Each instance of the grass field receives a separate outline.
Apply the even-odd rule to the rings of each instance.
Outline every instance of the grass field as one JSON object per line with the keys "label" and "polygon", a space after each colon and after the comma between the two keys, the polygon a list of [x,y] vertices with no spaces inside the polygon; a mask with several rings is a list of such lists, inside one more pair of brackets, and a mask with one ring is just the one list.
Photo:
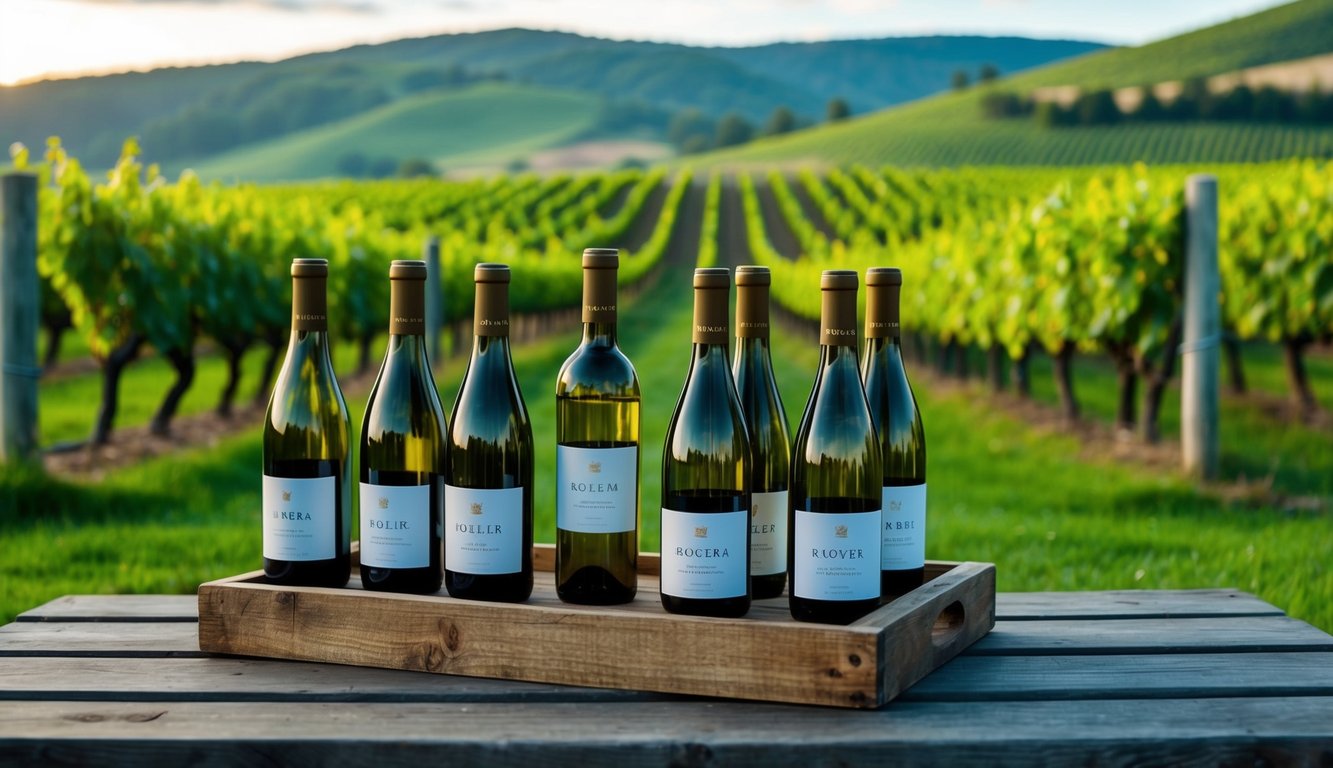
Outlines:
{"label": "grass field", "polygon": [[378,148],[392,147],[394,164],[412,158],[427,159],[446,171],[450,167],[502,166],[509,160],[571,140],[594,125],[599,99],[587,94],[507,84],[485,84],[454,92],[434,92],[406,98],[349,119],[211,157],[190,166],[205,179],[276,181],[339,176],[338,160],[349,152],[360,152],[372,161],[384,155]]}
{"label": "grass field", "polygon": [[[1077,437],[1029,426],[995,406],[975,388],[930,385],[918,375],[917,388],[929,438],[931,463],[927,554],[936,558],[988,560],[998,563],[1000,590],[1211,587],[1232,586],[1248,590],[1325,629],[1333,629],[1333,548],[1327,511],[1281,512],[1269,505],[1231,504],[1199,491],[1172,468],[1152,468],[1088,456]],[[0,622],[56,595],[92,592],[192,592],[199,582],[257,567],[260,539],[258,500],[259,437],[257,428],[203,449],[118,471],[97,484],[56,479],[0,467],[0,507],[14,512],[5,529],[6,556],[0,563]],[[656,549],[662,441],[687,362],[690,306],[687,260],[678,256],[657,289],[647,291],[622,314],[621,342],[639,369],[644,393],[642,546]],[[1333,463],[1327,431],[1275,425],[1254,405],[1228,402],[1224,415],[1227,460],[1233,465],[1267,466],[1279,456],[1278,483],[1291,492],[1328,496]],[[516,350],[516,366],[537,434],[537,526],[539,540],[553,539],[554,378],[562,361],[578,340],[574,329]],[[817,354],[814,344],[780,332],[774,341],[776,371],[794,429],[807,396]],[[1078,376],[1089,411],[1110,413],[1113,383],[1094,360]],[[439,382],[446,403],[451,403],[464,364],[448,360]],[[1275,368],[1264,352],[1250,368],[1252,381],[1272,387]],[[1329,358],[1315,360],[1317,381],[1333,380]],[[1038,399],[1051,397],[1040,369],[1034,382]],[[352,398],[353,423],[359,423],[364,398]],[[1165,427],[1174,430],[1174,411],[1169,410]]]}

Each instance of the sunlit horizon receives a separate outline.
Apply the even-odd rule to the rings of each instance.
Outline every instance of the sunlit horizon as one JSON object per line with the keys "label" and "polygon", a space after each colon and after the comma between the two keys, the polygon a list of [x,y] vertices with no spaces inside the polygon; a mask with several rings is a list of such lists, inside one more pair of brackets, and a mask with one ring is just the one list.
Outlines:
{"label": "sunlit horizon", "polygon": [[779,42],[926,35],[979,35],[1091,40],[1112,44],[1139,44],[1256,11],[1276,4],[1270,0],[1185,1],[1164,8],[1147,0],[1130,0],[1111,7],[1085,7],[1056,0],[882,0],[686,0],[670,3],[608,5],[598,0],[518,0],[493,6],[468,0],[49,0],[5,0],[0,6],[0,85],[187,66],[280,60],[304,54],[406,38],[516,27],[564,31],[600,37],[702,45],[749,45]]}

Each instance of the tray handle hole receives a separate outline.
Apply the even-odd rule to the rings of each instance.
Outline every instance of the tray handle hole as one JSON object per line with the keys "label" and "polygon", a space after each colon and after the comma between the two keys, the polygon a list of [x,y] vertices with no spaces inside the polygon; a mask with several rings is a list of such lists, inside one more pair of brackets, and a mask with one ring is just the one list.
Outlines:
{"label": "tray handle hole", "polygon": [[954,601],[945,607],[937,617],[931,631],[932,643],[938,648],[946,647],[956,639],[962,632],[965,621],[965,609],[960,601]]}

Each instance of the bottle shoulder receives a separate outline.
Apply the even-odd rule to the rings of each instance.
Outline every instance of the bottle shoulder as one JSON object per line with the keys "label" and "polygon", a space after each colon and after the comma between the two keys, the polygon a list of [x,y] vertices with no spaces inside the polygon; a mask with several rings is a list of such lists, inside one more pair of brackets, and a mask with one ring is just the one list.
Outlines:
{"label": "bottle shoulder", "polygon": [[581,345],[565,360],[557,379],[557,397],[583,397],[605,395],[636,398],[640,396],[640,387],[636,370],[626,355],[616,346]]}

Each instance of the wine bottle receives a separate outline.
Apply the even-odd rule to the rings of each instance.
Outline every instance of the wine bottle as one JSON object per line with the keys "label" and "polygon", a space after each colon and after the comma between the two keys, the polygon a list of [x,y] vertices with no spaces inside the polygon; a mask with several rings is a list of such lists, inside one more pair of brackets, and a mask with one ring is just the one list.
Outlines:
{"label": "wine bottle", "polygon": [[585,604],[617,604],[631,601],[636,595],[639,501],[640,388],[635,370],[616,342],[618,250],[612,249],[586,249],[583,254],[582,342],[564,363],[557,380],[557,481],[556,584],[560,599]]}
{"label": "wine bottle", "polygon": [[726,268],[702,268],[694,270],[694,310],[691,360],[685,383],[667,430],[662,461],[661,558],[661,601],[667,612],[722,617],[740,617],[749,611],[751,600],[749,581],[750,543],[749,517],[752,461],[744,414],[728,362],[728,307],[730,276]]}
{"label": "wine bottle", "polygon": [[292,328],[287,352],[267,409],[262,442],[262,512],[264,572],[269,581],[287,585],[344,586],[350,577],[351,479],[349,460],[350,426],[347,408],[332,369],[327,328],[327,259],[301,259],[292,261]]}
{"label": "wine bottle", "polygon": [[393,261],[390,267],[391,294],[388,348],[365,410],[360,441],[360,571],[363,587],[372,590],[425,594],[439,591],[443,576],[441,552],[446,458],[444,447],[445,419],[426,352],[425,331],[425,281],[429,275],[424,261]]}
{"label": "wine bottle", "polygon": [[816,378],[799,427],[792,454],[789,491],[791,500],[790,611],[794,619],[846,625],[877,607],[880,596],[882,472],[880,444],[871,419],[858,368],[857,337],[857,275],[854,271],[828,270],[821,275],[821,352]]}
{"label": "wine bottle", "polygon": [[899,298],[902,280],[901,271],[895,268],[871,268],[866,272],[867,308],[865,329],[867,340],[862,367],[863,381],[870,410],[881,444],[883,467],[881,590],[884,596],[900,596],[920,586],[923,580],[926,498],[926,445],[922,421],[903,365],[899,324]]}
{"label": "wine bottle", "polygon": [[736,341],[733,372],[745,417],[754,463],[750,512],[750,533],[751,543],[750,582],[753,599],[779,598],[787,582],[788,490],[790,455],[790,431],[773,372],[769,343],[769,297],[771,278],[768,267],[742,266],[736,269]]}
{"label": "wine bottle", "polygon": [[445,585],[451,597],[512,602],[527,600],[533,588],[533,439],[530,421],[512,365],[509,340],[509,297],[510,269],[507,265],[483,263],[475,266],[474,338],[471,356],[450,417],[445,513]]}

